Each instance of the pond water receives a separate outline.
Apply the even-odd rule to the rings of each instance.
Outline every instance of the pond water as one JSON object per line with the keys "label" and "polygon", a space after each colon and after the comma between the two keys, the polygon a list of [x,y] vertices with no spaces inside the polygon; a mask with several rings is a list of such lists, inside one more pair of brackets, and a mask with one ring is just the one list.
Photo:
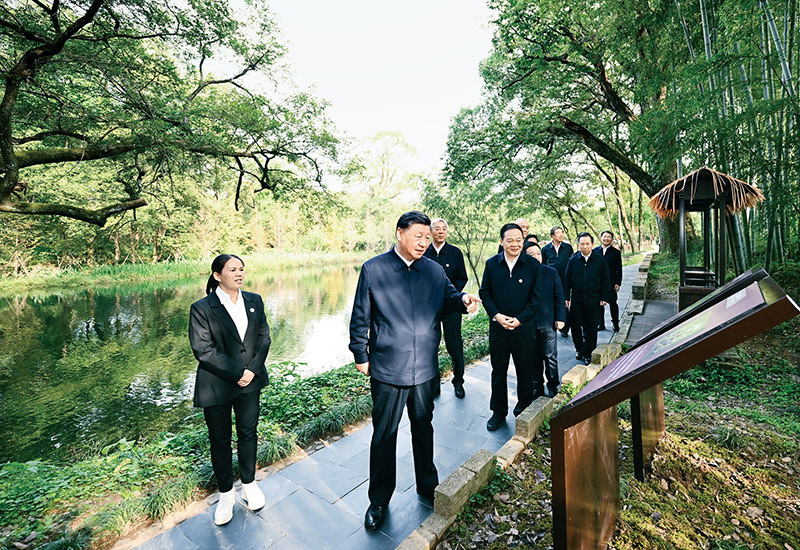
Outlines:
{"label": "pond water", "polygon": [[[0,462],[40,459],[65,459],[106,445],[123,438],[132,439],[174,429],[186,421],[197,422],[197,412],[191,405],[196,364],[187,337],[189,305],[204,296],[204,278],[120,287],[95,288],[0,299]],[[304,376],[344,365],[353,360],[347,348],[349,318],[359,265],[287,269],[247,275],[244,290],[259,293],[264,298],[272,339],[268,362],[287,360],[305,363],[297,371]]]}

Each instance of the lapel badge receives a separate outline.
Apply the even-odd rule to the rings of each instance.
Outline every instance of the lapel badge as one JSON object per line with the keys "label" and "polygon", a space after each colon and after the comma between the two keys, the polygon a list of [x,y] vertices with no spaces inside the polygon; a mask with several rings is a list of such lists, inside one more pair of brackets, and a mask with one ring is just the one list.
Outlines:
{"label": "lapel badge", "polygon": [[450,264],[446,264],[446,267],[450,267]]}
{"label": "lapel badge", "polygon": [[252,313],[256,312],[255,311],[255,309],[251,307],[249,311]]}
{"label": "lapel badge", "polygon": [[523,283],[523,279],[519,279],[518,283],[519,281],[519,283]]}

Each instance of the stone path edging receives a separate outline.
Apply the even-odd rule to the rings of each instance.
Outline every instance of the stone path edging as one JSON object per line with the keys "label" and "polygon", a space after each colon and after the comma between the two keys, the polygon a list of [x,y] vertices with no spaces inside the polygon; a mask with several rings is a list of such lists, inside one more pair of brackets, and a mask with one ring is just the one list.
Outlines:
{"label": "stone path edging", "polygon": [[[515,435],[504,444],[496,453],[483,449],[478,451],[436,487],[433,513],[396,548],[403,550],[429,550],[435,547],[463,509],[470,497],[486,486],[493,477],[495,463],[505,470],[536,436],[544,423],[552,414],[556,405],[560,405],[566,398],[562,393],[553,398],[540,397],[520,414],[516,420]],[[641,262],[638,275],[633,284],[632,295],[620,320],[620,331],[616,333],[608,344],[601,344],[593,350],[591,365],[576,365],[562,377],[562,384],[567,382],[579,387],[593,378],[607,365],[622,354],[622,346],[628,335],[634,315],[642,313],[650,264],[652,259],[652,253],[648,253]]]}

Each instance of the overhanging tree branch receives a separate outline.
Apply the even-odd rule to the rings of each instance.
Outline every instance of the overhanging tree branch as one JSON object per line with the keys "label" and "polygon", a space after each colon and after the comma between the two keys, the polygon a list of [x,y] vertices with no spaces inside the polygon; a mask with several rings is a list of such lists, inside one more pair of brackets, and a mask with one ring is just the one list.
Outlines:
{"label": "overhanging tree branch", "polygon": [[561,125],[554,125],[548,128],[548,132],[557,137],[570,137],[581,141],[588,148],[618,167],[640,186],[646,194],[653,195],[658,191],[654,178],[637,164],[624,154],[597,137],[585,127],[561,114],[558,118]]}
{"label": "overhanging tree branch", "polygon": [[0,212],[30,215],[53,215],[71,218],[93,224],[100,227],[104,226],[109,217],[136,208],[146,206],[148,202],[143,198],[136,199],[115,204],[96,210],[92,210],[68,205],[48,203],[24,202],[0,202]]}

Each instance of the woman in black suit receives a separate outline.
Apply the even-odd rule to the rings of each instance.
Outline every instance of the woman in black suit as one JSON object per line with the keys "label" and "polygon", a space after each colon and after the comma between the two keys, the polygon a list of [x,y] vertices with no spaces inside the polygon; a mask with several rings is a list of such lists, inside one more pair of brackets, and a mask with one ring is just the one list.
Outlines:
{"label": "woman in black suit", "polygon": [[203,408],[211,445],[211,460],[220,490],[220,498],[215,511],[214,521],[218,526],[231,521],[235,499],[233,483],[231,439],[232,434],[231,409],[235,412],[238,443],[238,455],[242,486],[242,496],[251,510],[258,510],[265,505],[264,495],[254,481],[256,457],[260,390],[269,383],[265,363],[271,341],[262,299],[258,294],[241,291],[244,275],[244,263],[237,255],[222,254],[214,259],[206,290],[207,296],[191,305],[189,328],[189,339],[198,364],[194,396],[194,406]]}

